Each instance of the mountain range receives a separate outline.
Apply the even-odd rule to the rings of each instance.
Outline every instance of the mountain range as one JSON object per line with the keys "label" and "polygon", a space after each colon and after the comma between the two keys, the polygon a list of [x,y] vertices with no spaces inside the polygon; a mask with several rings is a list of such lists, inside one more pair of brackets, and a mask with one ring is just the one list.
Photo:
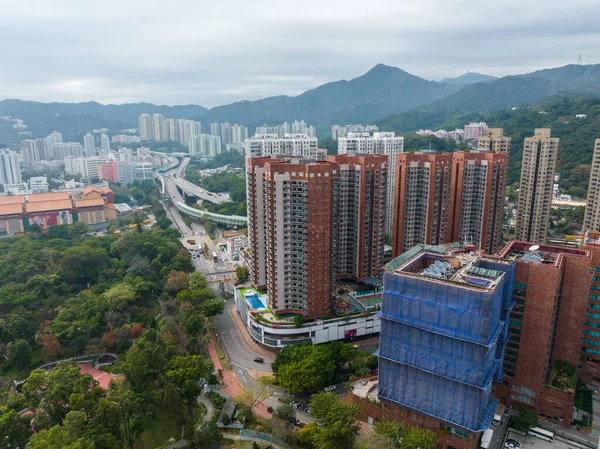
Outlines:
{"label": "mountain range", "polygon": [[115,105],[103,105],[96,102],[76,103],[44,103],[9,99],[0,101],[0,116],[7,115],[23,119],[36,138],[57,129],[61,130],[71,139],[95,128],[108,128],[115,131],[122,128],[137,127],[137,117],[143,113],[160,113],[169,118],[189,118],[202,121],[206,132],[208,123],[225,121],[250,126],[303,119],[315,126],[321,135],[325,135],[331,124],[375,122],[382,129],[402,131],[437,127],[456,114],[478,114],[506,107],[533,103],[556,94],[600,95],[600,65],[573,65],[541,70],[527,74],[497,78],[476,73],[469,73],[439,82],[426,80],[395,67],[378,64],[363,75],[348,81],[342,80],[328,83],[294,97],[276,96],[254,101],[243,101],[208,109],[195,105],[173,106],[159,106],[147,103]]}
{"label": "mountain range", "polygon": [[441,83],[463,85],[463,86],[481,82],[493,81],[498,78],[488,75],[472,72],[468,72],[455,78],[448,78],[441,80]]}

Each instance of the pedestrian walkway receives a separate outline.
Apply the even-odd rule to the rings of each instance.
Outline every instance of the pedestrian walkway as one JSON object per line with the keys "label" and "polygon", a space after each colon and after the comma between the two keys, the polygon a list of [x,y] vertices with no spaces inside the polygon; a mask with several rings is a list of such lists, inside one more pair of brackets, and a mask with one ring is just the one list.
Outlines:
{"label": "pedestrian walkway", "polygon": [[239,333],[242,337],[247,345],[254,351],[259,354],[265,357],[272,358],[276,358],[276,353],[265,348],[259,345],[250,337],[244,324],[235,309],[235,304],[232,304],[229,308],[229,312],[232,317],[235,324]]}
{"label": "pedestrian walkway", "polygon": [[[214,344],[211,340],[207,345],[210,357],[213,362],[215,371],[216,373],[220,369],[222,370],[224,387],[220,389],[221,392],[231,397],[236,398],[245,390],[236,376],[234,370],[223,370],[222,366],[215,348]],[[267,410],[267,406],[263,403],[254,408],[253,412],[257,415],[267,419],[271,417],[270,413]]]}

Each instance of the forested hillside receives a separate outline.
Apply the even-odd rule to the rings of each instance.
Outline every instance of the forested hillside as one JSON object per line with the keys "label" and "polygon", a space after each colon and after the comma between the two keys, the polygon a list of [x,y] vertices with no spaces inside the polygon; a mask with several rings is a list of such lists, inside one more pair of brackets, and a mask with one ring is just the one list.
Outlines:
{"label": "forested hillside", "polygon": [[[24,447],[28,440],[33,449],[79,448],[84,449],[107,449],[161,446],[171,437],[180,437],[182,428],[191,431],[196,423],[201,378],[216,382],[204,339],[212,318],[223,310],[224,302],[210,289],[201,273],[193,273],[189,254],[180,246],[178,230],[130,231],[121,236],[111,234],[102,236],[88,235],[85,223],[51,227],[45,235],[33,228],[25,236],[0,239],[0,342],[9,358],[0,361],[0,433],[8,447]],[[110,370],[123,375],[112,380],[108,389],[99,385],[72,362],[61,364],[49,371],[42,369],[32,370],[44,362],[106,351],[118,354],[120,359]],[[21,395],[15,392],[9,379],[26,379]],[[16,413],[29,407],[34,417]]]}

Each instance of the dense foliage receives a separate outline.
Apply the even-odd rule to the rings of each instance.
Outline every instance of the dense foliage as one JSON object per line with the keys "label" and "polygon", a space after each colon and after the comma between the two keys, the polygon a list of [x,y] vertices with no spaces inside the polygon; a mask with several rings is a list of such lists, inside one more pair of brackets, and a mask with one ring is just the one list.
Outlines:
{"label": "dense foliage", "polygon": [[373,355],[366,352],[359,351],[351,345],[338,341],[326,344],[314,345],[307,343],[287,346],[278,353],[272,365],[273,371],[282,387],[286,388],[291,392],[297,392],[307,390],[319,390],[329,385],[346,380],[351,374],[358,375],[366,374],[377,369],[377,362]]}
{"label": "dense foliage", "polygon": [[[518,182],[520,178],[520,170],[524,138],[532,136],[535,128],[552,127],[552,136],[561,138],[558,159],[557,170],[561,175],[560,186],[575,196],[585,197],[589,176],[594,140],[600,137],[600,99],[566,96],[549,99],[535,106],[503,109],[495,112],[481,113],[475,112],[463,113],[450,111],[444,108],[436,109],[439,120],[424,120],[420,122],[396,122],[390,121],[379,124],[385,129],[403,132],[424,128],[439,129],[453,129],[463,126],[471,121],[484,121],[491,127],[503,127],[505,135],[513,137],[509,165],[509,183]],[[435,151],[453,151],[457,144],[451,140],[445,141],[432,137],[407,134],[405,138],[405,150],[410,151],[428,148],[429,141]],[[580,114],[586,114],[587,118],[575,118]],[[418,114],[412,114],[410,118],[413,121]]]}
{"label": "dense foliage", "polygon": [[217,155],[212,159],[206,162],[199,163],[193,166],[198,169],[212,169],[222,167],[227,165],[231,168],[243,168],[245,165],[245,153],[232,150],[230,151],[225,151]]}
{"label": "dense foliage", "polygon": [[[105,449],[127,446],[131,448],[156,422],[172,421],[179,426],[192,425],[202,378],[216,383],[211,362],[206,356],[205,336],[214,316],[223,311],[224,301],[215,294],[201,274],[192,271],[189,254],[179,245],[177,230],[156,228],[149,232],[130,231],[122,235],[88,235],[85,224],[78,224],[52,227],[47,234],[31,232],[24,236],[0,240],[0,272],[4,275],[0,284],[0,342],[8,347],[9,359],[3,362],[2,369],[17,376],[41,363],[39,359],[34,363],[31,358],[32,348],[46,361],[107,351],[119,353],[121,360],[112,368],[125,375],[104,391],[87,375],[82,375],[74,362],[62,362],[51,370],[35,369],[26,380],[20,395],[11,395],[6,403],[0,406],[0,428],[11,427],[8,437],[21,446],[31,436],[31,426],[39,432],[30,439],[32,449],[76,448]],[[14,413],[26,407],[35,412],[30,424],[24,424],[32,417],[20,417]]]}

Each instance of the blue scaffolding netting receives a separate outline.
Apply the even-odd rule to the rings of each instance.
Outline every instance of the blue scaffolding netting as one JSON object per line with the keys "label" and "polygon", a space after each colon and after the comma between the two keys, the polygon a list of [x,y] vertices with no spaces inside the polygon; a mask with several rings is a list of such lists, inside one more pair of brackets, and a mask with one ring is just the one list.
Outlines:
{"label": "blue scaffolding netting", "polygon": [[[506,322],[513,306],[514,262],[481,258],[466,272],[480,279],[491,279],[488,285],[472,283],[468,284],[407,274],[397,274],[389,271],[390,265],[384,275],[384,288],[382,300],[380,346],[378,354],[380,360],[378,393],[381,398],[439,420],[451,426],[473,432],[483,431],[489,427],[497,401],[492,397],[492,381],[502,379],[502,361],[507,338]],[[497,281],[497,287],[490,286]]]}

